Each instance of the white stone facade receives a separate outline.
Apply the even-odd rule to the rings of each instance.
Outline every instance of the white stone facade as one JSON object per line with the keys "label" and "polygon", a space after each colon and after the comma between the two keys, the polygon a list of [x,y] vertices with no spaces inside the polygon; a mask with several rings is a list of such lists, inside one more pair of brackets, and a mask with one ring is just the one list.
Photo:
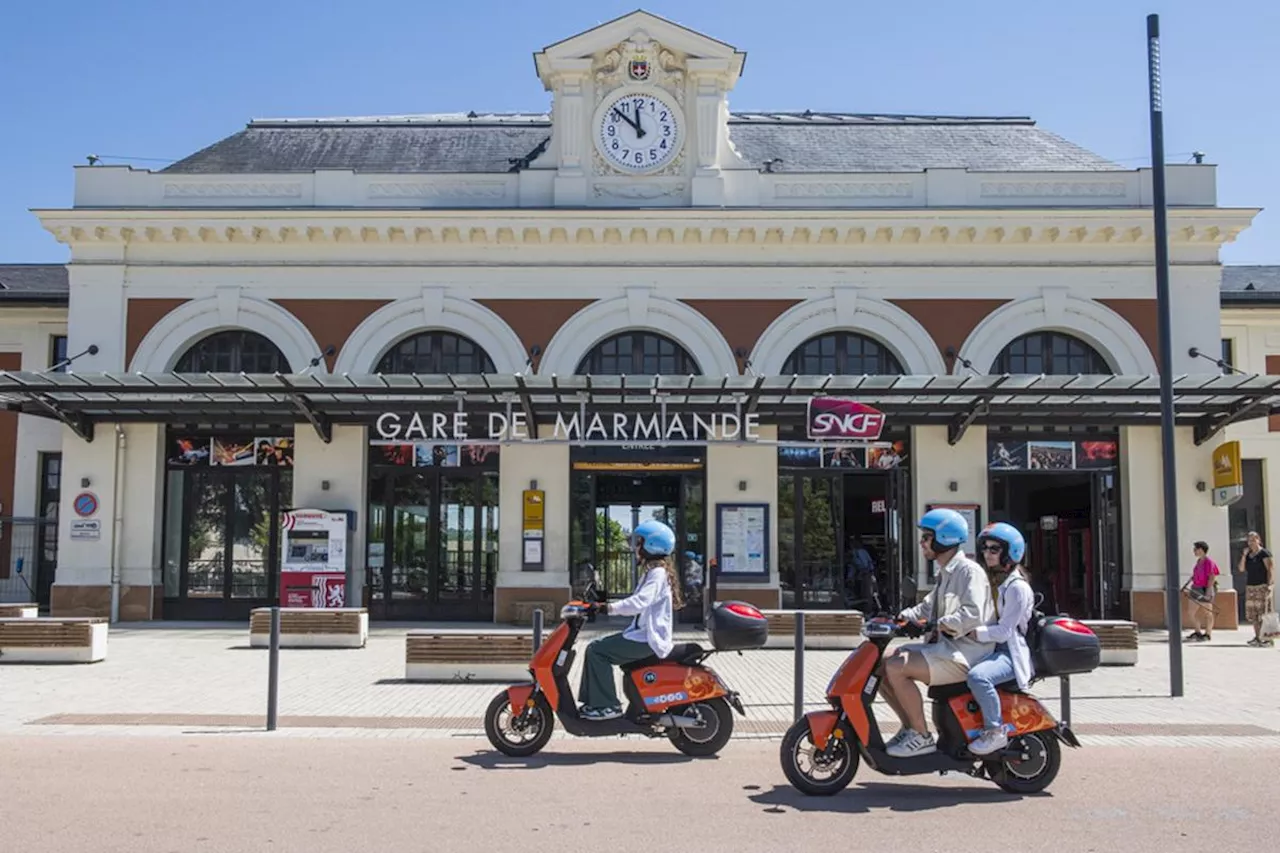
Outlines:
{"label": "white stone facade", "polygon": [[[437,328],[462,334],[484,347],[499,373],[569,374],[597,342],[620,330],[652,328],[682,343],[705,375],[780,373],[789,353],[818,333],[855,330],[887,346],[909,374],[986,371],[1007,343],[1028,332],[1059,329],[1093,345],[1117,374],[1155,374],[1154,342],[1109,304],[1127,300],[1149,315],[1155,303],[1150,170],[986,172],[957,168],[871,173],[779,173],[743,158],[735,147],[726,98],[742,69],[741,51],[638,12],[537,53],[537,69],[552,97],[550,143],[520,172],[370,173],[349,168],[276,173],[171,173],[98,166],[77,168],[74,207],[37,212],[42,222],[71,251],[70,350],[99,347],[75,365],[79,372],[167,372],[192,342],[221,329],[245,328],[266,336],[280,348],[294,372],[370,373],[388,348],[411,333]],[[164,508],[163,427],[100,425],[94,443],[63,434],[65,482],[92,479],[114,533],[97,543],[61,538],[58,585],[150,588],[160,582]],[[1256,210],[1218,207],[1213,165],[1169,166],[1174,368],[1177,373],[1208,372],[1187,350],[1217,346],[1221,246],[1247,228]],[[632,51],[643,48],[653,79],[677,100],[687,132],[679,158],[658,175],[611,174],[592,142],[595,114],[615,85]],[[1134,427],[1122,431],[1123,557],[1130,590],[1163,589],[1158,431]],[[293,499],[358,510],[355,554],[364,555],[367,429],[341,426],[327,446],[304,424],[298,425]],[[502,454],[501,586],[568,587],[568,570],[553,567],[535,578],[519,571],[519,491],[536,478],[550,503],[568,500],[568,449],[507,446]],[[985,429],[977,426],[952,447],[943,426],[912,429],[914,512],[933,500],[988,502]],[[776,515],[777,456],[765,448],[725,446],[708,451],[707,500],[740,499],[739,480]],[[1180,428],[1179,473],[1183,535],[1226,550],[1226,517],[1194,484],[1208,475],[1211,444],[1197,447]],[[902,300],[949,305],[990,299],[997,306],[955,339],[959,361],[946,357],[941,339]],[[344,341],[325,339],[284,301],[381,301],[359,318]],[[690,302],[742,304],[760,300],[788,301],[745,346]],[[530,340],[493,306],[511,300],[583,302],[542,339]],[[548,522],[547,567],[568,566],[568,522]],[[130,306],[145,300],[179,302],[143,331],[130,325]],[[29,448],[51,443],[52,421],[27,425]],[[308,363],[332,342],[336,356],[312,369]],[[404,117],[400,127],[429,126],[430,117]],[[76,489],[63,487],[63,517]],[[778,541],[771,548],[776,587]]]}

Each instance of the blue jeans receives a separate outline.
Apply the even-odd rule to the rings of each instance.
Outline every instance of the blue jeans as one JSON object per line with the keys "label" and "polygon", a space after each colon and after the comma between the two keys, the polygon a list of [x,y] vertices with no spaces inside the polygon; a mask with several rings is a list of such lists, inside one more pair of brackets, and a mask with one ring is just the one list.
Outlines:
{"label": "blue jeans", "polygon": [[1012,680],[1016,677],[1011,657],[1005,644],[1000,644],[989,656],[975,664],[970,668],[967,678],[967,683],[982,713],[985,727],[991,729],[998,728],[1003,724],[1001,707],[996,685]]}

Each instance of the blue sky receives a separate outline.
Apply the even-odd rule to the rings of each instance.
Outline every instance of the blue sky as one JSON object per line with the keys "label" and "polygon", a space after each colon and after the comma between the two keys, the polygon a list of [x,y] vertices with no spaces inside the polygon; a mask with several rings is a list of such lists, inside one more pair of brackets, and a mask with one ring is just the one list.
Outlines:
{"label": "blue sky", "polygon": [[[0,17],[5,43],[0,69],[0,263],[62,261],[66,251],[42,229],[28,209],[71,205],[74,166],[93,153],[110,162],[157,168],[239,130],[251,117],[545,109],[549,100],[533,70],[532,51],[636,8],[631,2],[382,0],[355,4],[292,0],[225,0],[202,4],[133,0],[4,2]],[[1217,166],[1220,205],[1266,208],[1223,257],[1227,263],[1280,263],[1280,189],[1277,165],[1280,5],[1272,0],[1078,0],[1074,3],[992,0],[898,4],[818,0],[765,3],[758,0],[653,0],[643,8],[742,48],[748,53],[745,75],[730,96],[730,108],[1031,115],[1044,127],[1132,168],[1149,163],[1144,16],[1155,11],[1162,18],[1167,161],[1186,163],[1197,149]]]}

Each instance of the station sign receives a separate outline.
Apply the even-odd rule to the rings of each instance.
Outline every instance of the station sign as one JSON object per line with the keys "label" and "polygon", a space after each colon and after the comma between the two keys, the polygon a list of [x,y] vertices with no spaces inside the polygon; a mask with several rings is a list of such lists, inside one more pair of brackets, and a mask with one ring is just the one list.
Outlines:
{"label": "station sign", "polygon": [[815,397],[808,400],[807,419],[807,434],[810,439],[837,439],[859,441],[875,441],[881,436],[887,418],[883,412],[867,404],[849,399],[825,397]]}
{"label": "station sign", "polygon": [[[568,441],[635,443],[712,440],[755,442],[759,440],[759,414],[738,412],[680,413],[597,411],[588,409],[568,415],[557,412],[551,426],[551,440]],[[523,411],[513,411],[509,415],[494,411],[473,419],[468,412],[388,412],[380,414],[373,425],[379,441],[388,442],[441,441],[449,442],[480,441],[515,441],[530,440],[529,422]]]}

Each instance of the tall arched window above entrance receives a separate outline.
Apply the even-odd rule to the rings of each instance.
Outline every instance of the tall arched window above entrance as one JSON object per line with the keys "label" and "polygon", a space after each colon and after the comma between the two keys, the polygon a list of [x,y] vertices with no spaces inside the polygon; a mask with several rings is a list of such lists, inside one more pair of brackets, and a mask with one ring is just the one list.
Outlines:
{"label": "tall arched window above entrance", "polygon": [[281,351],[271,340],[255,332],[241,329],[218,332],[201,339],[187,349],[174,366],[174,373],[237,373],[242,372],[252,374],[291,373],[290,365]]}
{"label": "tall arched window above entrance", "polygon": [[387,374],[492,374],[496,372],[494,365],[488,353],[471,339],[450,332],[432,331],[417,334],[401,340],[383,355],[375,368],[375,372]]}
{"label": "tall arched window above entrance", "polygon": [[1015,339],[1000,352],[992,367],[992,373],[1063,375],[1096,374],[1113,374],[1112,368],[1096,349],[1078,338],[1064,333],[1048,331],[1027,334]]}
{"label": "tall arched window above entrance", "polygon": [[687,350],[677,342],[658,333],[643,331],[628,331],[610,337],[597,344],[581,359],[576,370],[577,375],[700,375],[702,371]]}
{"label": "tall arched window above entrance", "polygon": [[896,356],[880,343],[866,336],[852,332],[833,332],[812,338],[795,349],[783,363],[782,375],[902,375],[904,371]]}

